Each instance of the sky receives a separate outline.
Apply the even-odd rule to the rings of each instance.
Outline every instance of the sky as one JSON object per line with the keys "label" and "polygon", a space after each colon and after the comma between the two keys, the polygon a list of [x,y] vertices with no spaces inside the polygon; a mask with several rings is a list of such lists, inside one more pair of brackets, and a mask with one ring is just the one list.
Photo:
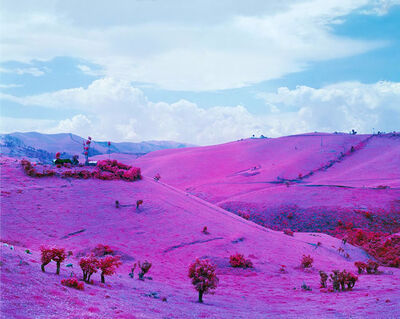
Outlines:
{"label": "sky", "polygon": [[89,135],[96,140],[128,141],[171,140],[199,145],[216,144],[253,136],[273,137],[310,132],[348,132],[354,129],[360,133],[400,131],[400,0],[284,0],[276,1],[254,0],[150,0],[80,1],[76,0],[10,1],[0,0],[0,133],[37,131],[45,133],[69,132],[85,137]]}

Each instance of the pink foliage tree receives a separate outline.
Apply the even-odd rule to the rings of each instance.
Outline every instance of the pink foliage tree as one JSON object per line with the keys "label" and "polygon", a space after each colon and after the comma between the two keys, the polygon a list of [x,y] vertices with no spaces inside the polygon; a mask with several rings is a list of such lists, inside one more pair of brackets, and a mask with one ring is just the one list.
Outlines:
{"label": "pink foliage tree", "polygon": [[215,273],[216,269],[216,266],[212,264],[207,260],[202,260],[196,259],[196,261],[189,266],[189,276],[192,280],[192,283],[199,294],[199,302],[202,303],[203,301],[203,294],[207,294],[211,290],[216,289],[219,282],[219,280]]}
{"label": "pink foliage tree", "polygon": [[79,264],[83,272],[83,279],[85,282],[89,282],[92,275],[92,274],[97,272],[97,269],[99,265],[99,260],[95,257],[93,256],[94,255],[83,258],[81,258]]}
{"label": "pink foliage tree", "polygon": [[113,275],[118,267],[122,264],[120,260],[120,256],[111,256],[109,255],[104,258],[99,260],[98,266],[101,271],[101,282],[105,284],[105,280],[104,276],[106,275],[109,276]]}

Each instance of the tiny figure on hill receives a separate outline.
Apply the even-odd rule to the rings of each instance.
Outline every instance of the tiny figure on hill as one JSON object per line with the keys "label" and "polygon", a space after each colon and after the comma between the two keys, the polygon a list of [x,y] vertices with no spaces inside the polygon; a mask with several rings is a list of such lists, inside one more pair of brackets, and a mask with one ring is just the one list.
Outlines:
{"label": "tiny figure on hill", "polygon": [[159,181],[161,177],[159,173],[157,173],[154,177],[154,179],[155,181]]}
{"label": "tiny figure on hill", "polygon": [[208,230],[207,226],[204,226],[202,232],[202,233],[206,235],[210,234]]}
{"label": "tiny figure on hill", "polygon": [[143,200],[137,200],[136,205],[136,209],[139,209],[139,206],[143,204]]}
{"label": "tiny figure on hill", "polygon": [[120,204],[118,200],[116,200],[115,203],[115,207],[118,208],[120,207]]}

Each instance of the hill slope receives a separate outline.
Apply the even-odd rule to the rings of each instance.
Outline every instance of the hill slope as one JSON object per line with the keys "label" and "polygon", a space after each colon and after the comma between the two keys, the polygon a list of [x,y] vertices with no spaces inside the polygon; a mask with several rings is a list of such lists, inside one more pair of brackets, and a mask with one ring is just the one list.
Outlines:
{"label": "hill slope", "polygon": [[[369,221],[356,214],[354,210],[370,210],[381,219],[377,228],[388,231],[397,231],[400,227],[400,136],[392,134],[381,135],[317,134],[305,134],[274,139],[251,139],[214,146],[201,147],[153,152],[136,160],[136,165],[140,166],[145,175],[150,176],[160,173],[163,181],[231,211],[235,212],[244,211],[249,212],[253,219],[270,227],[284,227],[288,226],[301,230],[310,230],[333,229],[339,219],[349,222],[354,222],[361,227],[371,227]],[[282,214],[290,213],[299,215],[300,219],[286,220],[282,223]],[[310,215],[321,221],[310,223]],[[385,189],[375,189],[379,186],[391,186]]]}
{"label": "hill slope", "polygon": [[[394,275],[381,276],[373,275],[362,275],[353,291],[332,296],[319,291],[318,269],[329,270],[336,268],[354,270],[353,261],[368,259],[363,251],[350,245],[342,246],[341,241],[324,234],[307,234],[297,233],[292,237],[259,226],[165,184],[148,179],[137,182],[61,179],[55,177],[36,179],[25,176],[17,161],[2,158],[1,167],[1,238],[15,249],[2,246],[2,297],[1,312],[8,318],[57,318],[62,317],[119,318],[197,318],[201,317],[220,318],[256,318],[275,317],[303,318],[313,316],[329,318],[379,316],[383,311],[399,316],[400,297],[395,293],[395,287],[400,284],[399,269],[392,269]],[[68,276],[71,270],[64,265],[72,262],[72,271],[81,276],[77,257],[99,244],[108,244],[122,256],[123,264],[114,277],[107,277],[105,285],[100,285],[98,274],[93,285],[87,285],[84,292],[62,287],[59,280]],[[205,305],[195,303],[196,295],[187,276],[188,265],[197,257],[206,257],[216,263],[220,284],[214,295],[205,295]],[[61,246],[74,252],[63,265],[60,277],[54,275],[54,265],[48,264],[46,273],[40,272],[38,248],[44,244]],[[128,273],[134,261],[145,259],[154,263],[149,274],[154,280],[139,281],[128,277]],[[240,251],[251,258],[255,266],[253,270],[234,269],[229,266],[229,255]],[[303,253],[314,256],[314,268],[306,272],[298,267]],[[307,292],[299,289],[304,281],[314,290]],[[350,256],[347,260],[337,250],[343,247]],[[135,203],[138,198],[145,201],[140,209],[136,210]],[[205,224],[210,232],[209,236],[200,232]],[[167,303],[153,297],[158,295],[167,297]],[[26,255],[24,248],[32,249],[34,255]],[[285,263],[287,270],[284,274],[278,270]],[[117,209],[113,203],[118,199],[122,207]]]}

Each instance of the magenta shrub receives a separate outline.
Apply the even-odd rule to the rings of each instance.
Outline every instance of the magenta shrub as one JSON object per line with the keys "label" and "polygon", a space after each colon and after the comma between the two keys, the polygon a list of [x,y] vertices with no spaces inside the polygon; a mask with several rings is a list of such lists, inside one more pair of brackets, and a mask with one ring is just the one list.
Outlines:
{"label": "magenta shrub", "polygon": [[80,282],[79,282],[77,278],[67,278],[69,279],[65,279],[61,280],[61,284],[68,287],[74,288],[78,290],[84,290],[84,283]]}
{"label": "magenta shrub", "polygon": [[231,255],[230,258],[230,264],[232,267],[239,268],[245,268],[243,269],[249,268],[253,268],[253,264],[251,260],[249,259],[245,259],[244,255],[242,254],[236,253],[235,255]]}
{"label": "magenta shrub", "polygon": [[140,269],[140,271],[138,275],[140,280],[144,280],[144,276],[150,269],[152,265],[152,263],[151,263],[146,260],[145,260],[142,265],[140,261],[138,261],[138,266]]}
{"label": "magenta shrub", "polygon": [[301,262],[301,267],[305,269],[306,268],[311,268],[312,266],[313,261],[314,261],[312,257],[309,254],[308,256],[304,255],[303,256]]}
{"label": "magenta shrub", "polygon": [[290,229],[284,229],[283,232],[284,234],[290,236],[294,236],[294,232]]}

